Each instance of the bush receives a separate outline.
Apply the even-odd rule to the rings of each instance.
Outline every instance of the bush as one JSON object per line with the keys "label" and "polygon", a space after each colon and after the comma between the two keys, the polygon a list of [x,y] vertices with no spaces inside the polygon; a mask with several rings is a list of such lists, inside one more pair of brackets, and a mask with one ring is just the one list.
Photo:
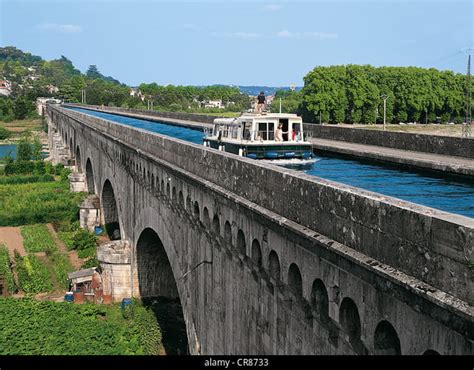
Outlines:
{"label": "bush", "polygon": [[86,269],[100,266],[100,264],[96,257],[94,255],[94,257],[89,259],[82,264],[81,269]]}
{"label": "bush", "polygon": [[135,306],[135,319],[130,321],[123,319],[119,305],[101,306],[88,304],[78,305],[73,305],[63,302],[39,301],[30,298],[22,299],[5,298],[0,300],[0,355],[129,355],[158,354],[162,346],[161,340],[162,336],[156,317],[152,311],[140,305]]}
{"label": "bush", "polygon": [[18,276],[19,289],[26,293],[36,293],[53,291],[53,288],[48,269],[36,256],[32,255],[22,257],[18,255],[16,257],[16,265]]}
{"label": "bush", "polygon": [[80,258],[86,258],[95,257],[96,253],[96,247],[91,247],[93,248],[88,248],[79,250],[77,251],[79,259]]}
{"label": "bush", "polygon": [[0,127],[0,140],[4,140],[9,138],[11,136],[11,132],[9,131],[5,128],[4,127]]}
{"label": "bush", "polygon": [[70,193],[69,186],[66,182],[47,182],[45,183],[15,184],[13,185],[0,185],[0,226],[12,226],[51,222],[65,220],[77,220],[78,210],[78,206],[84,197],[86,193]]}
{"label": "bush", "polygon": [[86,229],[78,229],[78,230],[74,232],[73,239],[72,249],[78,250],[79,251],[91,249],[95,249],[96,248],[97,238],[94,234],[90,232]]}
{"label": "bush", "polygon": [[56,276],[56,280],[60,286],[60,287],[67,290],[69,286],[68,273],[73,271],[74,269],[70,262],[68,256],[60,253],[55,252],[50,256],[50,260],[53,266],[53,270]]}
{"label": "bush", "polygon": [[23,184],[30,183],[45,182],[49,182],[54,181],[54,177],[52,175],[46,174],[44,175],[15,175],[4,177],[0,177],[0,185],[13,184]]}
{"label": "bush", "polygon": [[24,245],[25,248],[28,253],[45,252],[48,254],[52,254],[52,253],[57,251],[57,247],[52,238],[52,237],[45,225],[40,224],[38,225],[25,226],[21,227],[21,233],[23,237]]}
{"label": "bush", "polygon": [[7,248],[3,245],[0,245],[0,276],[3,276],[7,285],[7,290],[11,293],[15,292],[16,289],[13,276],[9,255]]}

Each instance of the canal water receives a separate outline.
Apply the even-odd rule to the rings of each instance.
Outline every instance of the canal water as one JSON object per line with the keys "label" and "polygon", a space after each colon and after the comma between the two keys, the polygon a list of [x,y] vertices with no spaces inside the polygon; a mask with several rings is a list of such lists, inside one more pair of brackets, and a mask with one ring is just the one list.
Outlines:
{"label": "canal water", "polygon": [[8,144],[10,145],[0,145],[0,159],[10,155],[14,158],[16,157],[16,145],[12,145]]}
{"label": "canal water", "polygon": [[[379,193],[448,212],[474,218],[474,182],[456,177],[450,177],[428,172],[420,172],[399,167],[346,157],[317,153],[317,161],[305,165],[291,164],[285,164],[284,166],[312,175]],[[187,128],[127,117],[77,108],[69,108],[77,111],[127,125],[170,136],[202,145],[203,132]]]}

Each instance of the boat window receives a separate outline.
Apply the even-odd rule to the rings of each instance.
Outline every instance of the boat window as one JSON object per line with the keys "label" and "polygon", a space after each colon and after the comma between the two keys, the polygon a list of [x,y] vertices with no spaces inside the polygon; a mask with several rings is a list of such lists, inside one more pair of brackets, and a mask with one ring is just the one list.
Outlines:
{"label": "boat window", "polygon": [[239,127],[237,126],[232,126],[231,129],[231,136],[233,139],[237,139],[238,135],[238,131]]}
{"label": "boat window", "polygon": [[258,125],[258,133],[257,140],[274,140],[274,122],[259,122]]}
{"label": "boat window", "polygon": [[249,128],[247,124],[247,122],[242,122],[242,138],[245,140],[250,140],[251,138],[251,134]]}

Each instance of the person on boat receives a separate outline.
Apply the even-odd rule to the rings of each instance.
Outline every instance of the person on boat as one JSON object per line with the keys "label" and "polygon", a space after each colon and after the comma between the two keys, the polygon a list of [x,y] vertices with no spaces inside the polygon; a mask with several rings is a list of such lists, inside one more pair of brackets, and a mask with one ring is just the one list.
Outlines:
{"label": "person on boat", "polygon": [[282,142],[283,140],[283,134],[287,134],[289,132],[283,132],[282,128],[282,124],[280,123],[277,128],[275,132],[275,141]]}
{"label": "person on boat", "polygon": [[257,97],[257,112],[260,113],[263,111],[265,105],[266,99],[263,91],[261,91],[259,95]]}
{"label": "person on boat", "polygon": [[295,141],[297,136],[295,128],[293,128],[292,133],[292,141]]}

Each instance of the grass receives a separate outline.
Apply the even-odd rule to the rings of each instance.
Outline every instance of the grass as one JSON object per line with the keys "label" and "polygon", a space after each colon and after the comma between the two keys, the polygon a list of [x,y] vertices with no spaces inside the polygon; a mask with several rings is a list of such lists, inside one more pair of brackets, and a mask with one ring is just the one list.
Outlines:
{"label": "grass", "polygon": [[69,191],[69,185],[67,181],[55,182],[43,182],[24,184],[16,184],[0,185],[0,226],[14,226],[50,222],[58,220],[73,220],[77,218],[78,206],[85,194],[83,193],[73,193]]}
{"label": "grass", "polygon": [[6,287],[10,293],[12,293],[16,290],[12,271],[11,266],[9,255],[7,248],[2,244],[0,244],[0,276],[3,276],[7,286]]}
{"label": "grass", "polygon": [[53,290],[53,286],[50,274],[47,266],[40,261],[36,256],[30,255],[23,257],[16,255],[16,267],[18,275],[18,282],[20,290],[26,293],[32,293],[49,292]]}
{"label": "grass", "polygon": [[1,126],[6,128],[9,131],[15,134],[18,134],[24,131],[30,130],[31,131],[38,131],[42,129],[42,118],[29,118],[22,120],[14,120],[8,123],[2,122],[0,124]]}
{"label": "grass", "polygon": [[36,301],[32,299],[22,299],[0,298],[0,355],[157,355],[162,347],[161,332],[156,319],[152,311],[137,303],[133,307],[133,313],[130,318],[125,318],[118,304],[108,306],[87,304],[79,305],[63,302]]}
{"label": "grass", "polygon": [[69,289],[68,273],[74,271],[74,269],[67,255],[57,252],[48,257],[50,260],[53,267],[53,271],[55,275],[55,278],[58,284],[59,288],[64,289]]}
{"label": "grass", "polygon": [[57,251],[57,247],[52,238],[52,237],[47,228],[46,225],[39,224],[35,225],[25,226],[21,227],[21,232],[23,239],[23,243],[25,248],[28,253],[45,252],[52,253]]}

